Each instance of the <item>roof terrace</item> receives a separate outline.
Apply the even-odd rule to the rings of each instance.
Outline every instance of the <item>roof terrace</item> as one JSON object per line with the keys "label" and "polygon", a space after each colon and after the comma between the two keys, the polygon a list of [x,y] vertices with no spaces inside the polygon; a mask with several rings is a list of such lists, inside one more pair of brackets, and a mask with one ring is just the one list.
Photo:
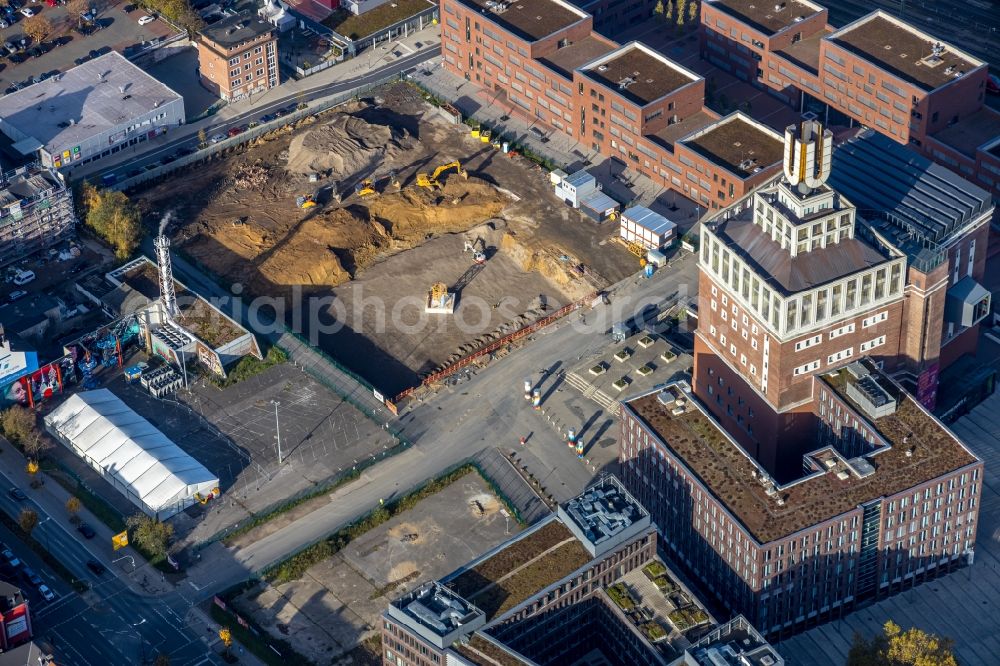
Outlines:
{"label": "roof terrace", "polygon": [[474,8],[484,16],[525,41],[534,42],[588,18],[589,14],[561,0],[462,0],[463,4]]}
{"label": "roof terrace", "polygon": [[[763,470],[706,414],[693,396],[672,385],[663,391],[638,397],[625,404],[706,487],[760,543],[769,543],[852,510],[869,500],[898,493],[975,462],[977,458],[937,421],[915,403],[910,396],[898,388],[897,408],[893,414],[873,420],[872,425],[890,444],[868,458],[875,472],[840,474],[840,468],[818,472],[783,487],[775,486]],[[813,381],[824,381],[850,405],[855,405],[846,394],[847,370],[840,370]],[[859,420],[867,420],[856,406]]]}
{"label": "roof terrace", "polygon": [[848,25],[826,37],[832,42],[897,76],[927,91],[932,91],[982,65],[982,62],[898,20],[879,10]]}
{"label": "roof terrace", "polygon": [[798,22],[823,10],[821,6],[799,0],[706,0],[708,4],[760,31],[768,35],[772,35]]}
{"label": "roof terrace", "polygon": [[736,112],[681,140],[680,143],[725,169],[742,178],[746,178],[782,160],[783,154],[783,138],[765,126],[750,119],[740,112]]}
{"label": "roof terrace", "polygon": [[588,78],[618,92],[622,97],[639,106],[645,106],[661,98],[698,79],[698,75],[673,62],[638,42],[631,42],[601,58],[590,62],[581,70]]}

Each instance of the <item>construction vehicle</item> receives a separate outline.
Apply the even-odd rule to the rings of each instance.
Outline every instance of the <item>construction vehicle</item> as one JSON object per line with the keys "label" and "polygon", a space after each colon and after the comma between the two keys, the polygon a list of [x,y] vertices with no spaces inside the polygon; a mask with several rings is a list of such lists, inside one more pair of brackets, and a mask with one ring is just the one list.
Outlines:
{"label": "construction vehicle", "polygon": [[372,178],[366,178],[359,183],[355,185],[355,193],[361,198],[366,198],[375,195],[377,193],[374,187],[374,182]]}
{"label": "construction vehicle", "polygon": [[464,178],[468,178],[468,173],[462,169],[459,161],[454,161],[447,164],[437,167],[432,174],[418,173],[416,181],[418,186],[430,189],[440,189],[442,186],[438,179],[447,169],[455,168],[457,173]]}
{"label": "construction vehicle", "polygon": [[397,189],[401,189],[401,184],[397,172],[394,170],[390,170],[387,176],[388,183]]}
{"label": "construction vehicle", "polygon": [[316,206],[317,204],[313,195],[301,195],[296,198],[296,204],[298,208],[304,209],[308,209]]}
{"label": "construction vehicle", "polygon": [[485,244],[482,238],[477,237],[475,241],[465,241],[464,251],[468,251],[473,253],[474,264],[485,264],[487,257],[485,251]]}
{"label": "construction vehicle", "polygon": [[480,138],[481,142],[485,143],[489,143],[492,135],[491,131],[488,129],[483,129],[480,133]]}

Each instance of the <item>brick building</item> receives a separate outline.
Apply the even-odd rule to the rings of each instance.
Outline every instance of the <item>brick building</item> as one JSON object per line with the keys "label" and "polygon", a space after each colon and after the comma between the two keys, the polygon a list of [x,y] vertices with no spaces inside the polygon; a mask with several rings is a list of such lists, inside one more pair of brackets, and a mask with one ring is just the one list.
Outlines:
{"label": "brick building", "polygon": [[[557,512],[437,582],[427,582],[392,603],[382,617],[383,663],[389,666],[473,665],[558,666],[598,653],[612,657],[606,662],[659,666],[693,663],[684,649],[709,632],[716,630],[714,645],[703,644],[699,656],[731,635],[728,625],[719,628],[674,573],[656,558],[656,530],[646,510],[628,494],[616,478],[608,477],[559,508]],[[641,605],[649,609],[640,621],[625,614]],[[649,638],[652,624],[664,632],[652,643]],[[662,602],[667,595],[680,603]],[[666,617],[660,611],[674,607]],[[772,649],[764,643],[754,647]]]}
{"label": "brick building", "polygon": [[30,641],[32,637],[32,622],[27,601],[18,587],[7,582],[0,581],[0,652],[5,653],[12,650],[17,646]]}
{"label": "brick building", "polygon": [[263,92],[279,85],[278,56],[278,43],[276,29],[265,21],[248,13],[243,13],[229,17],[201,30],[197,38],[200,77],[203,85],[226,101],[235,101],[250,95]]}

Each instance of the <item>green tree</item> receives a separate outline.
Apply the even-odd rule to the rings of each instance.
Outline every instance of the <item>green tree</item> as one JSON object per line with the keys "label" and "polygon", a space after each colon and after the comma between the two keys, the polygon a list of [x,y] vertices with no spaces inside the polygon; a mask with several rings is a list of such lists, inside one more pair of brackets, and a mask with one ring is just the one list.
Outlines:
{"label": "green tree", "polygon": [[34,510],[28,509],[23,509],[20,513],[18,519],[18,523],[21,529],[30,536],[33,529],[38,525],[39,519],[38,515]]}
{"label": "green tree", "polygon": [[142,239],[142,230],[138,207],[130,201],[124,193],[116,191],[99,189],[87,183],[81,190],[81,207],[86,225],[113,247],[119,259],[129,258]]}
{"label": "green tree", "polygon": [[868,640],[856,633],[845,666],[958,666],[952,651],[954,643],[951,639],[944,639],[916,628],[912,628],[904,632],[901,627],[890,620],[886,622],[881,633]]}
{"label": "green tree", "polygon": [[152,556],[159,557],[166,554],[168,544],[173,534],[173,527],[145,514],[136,514],[126,518],[126,523],[130,531],[130,539]]}
{"label": "green tree", "polygon": [[15,444],[24,444],[35,431],[36,425],[36,415],[28,408],[18,405],[14,405],[0,414],[0,425],[6,438]]}

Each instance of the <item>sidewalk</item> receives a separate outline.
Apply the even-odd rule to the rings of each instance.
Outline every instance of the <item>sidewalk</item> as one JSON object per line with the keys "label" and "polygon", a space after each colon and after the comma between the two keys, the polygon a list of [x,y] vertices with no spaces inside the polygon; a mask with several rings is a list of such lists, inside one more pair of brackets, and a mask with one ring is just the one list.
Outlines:
{"label": "sidewalk", "polygon": [[425,53],[440,46],[440,31],[438,26],[430,26],[421,31],[409,34],[386,51],[380,49],[367,51],[357,58],[349,59],[309,77],[299,80],[288,80],[275,88],[250,98],[226,105],[214,115],[170,129],[166,133],[141,145],[128,150],[76,169],[69,175],[73,180],[105,172],[183,139],[194,137],[202,128],[209,137],[227,123],[246,114],[271,108],[277,104],[292,102],[303,95],[311,95],[333,85],[347,82],[352,79],[376,73],[381,69],[390,67],[397,62],[418,53]]}

